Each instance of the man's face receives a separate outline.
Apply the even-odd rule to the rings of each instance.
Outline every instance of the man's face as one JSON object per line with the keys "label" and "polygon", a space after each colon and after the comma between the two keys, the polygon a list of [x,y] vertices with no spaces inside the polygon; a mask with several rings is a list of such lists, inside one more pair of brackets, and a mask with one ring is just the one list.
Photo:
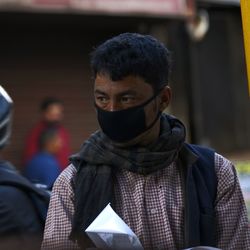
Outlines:
{"label": "man's face", "polygon": [[43,114],[45,122],[46,121],[52,123],[58,123],[62,121],[63,117],[63,106],[60,104],[50,104],[46,110],[45,110]]}
{"label": "man's face", "polygon": [[[111,112],[115,111],[119,111],[138,106],[145,103],[152,98],[155,94],[151,85],[145,82],[141,77],[135,76],[128,76],[120,80],[116,81],[112,81],[108,75],[98,74],[95,80],[94,95],[96,104],[100,109]],[[169,87],[165,87],[163,91],[151,101],[143,107],[145,114],[145,124],[147,128],[154,123],[160,111],[164,110],[168,104],[170,97],[170,91]],[[150,141],[157,138],[159,134],[159,119],[152,128],[143,132],[134,138],[130,140],[125,143],[120,143],[124,146],[127,146],[137,144],[137,143],[146,145],[145,144]],[[119,131],[122,133],[124,131]]]}

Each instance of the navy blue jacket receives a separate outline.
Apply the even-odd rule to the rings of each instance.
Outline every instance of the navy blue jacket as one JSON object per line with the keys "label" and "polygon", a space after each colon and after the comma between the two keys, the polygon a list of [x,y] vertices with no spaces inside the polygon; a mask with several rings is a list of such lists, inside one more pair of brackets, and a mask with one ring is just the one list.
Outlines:
{"label": "navy blue jacket", "polygon": [[18,174],[12,166],[6,162],[0,162],[0,249],[5,250],[9,249],[14,250],[22,248],[23,249],[40,249],[41,240],[43,229],[39,215],[36,210],[32,201],[28,194],[23,190],[17,186],[5,185],[1,183],[7,180],[16,180],[25,183],[30,184],[25,178]]}

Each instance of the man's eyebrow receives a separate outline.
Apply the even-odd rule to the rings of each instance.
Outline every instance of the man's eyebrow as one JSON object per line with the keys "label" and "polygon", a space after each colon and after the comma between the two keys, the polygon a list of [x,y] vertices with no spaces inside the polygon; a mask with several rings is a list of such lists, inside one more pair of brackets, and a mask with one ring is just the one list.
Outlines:
{"label": "man's eyebrow", "polygon": [[93,92],[96,94],[107,95],[106,93],[100,90],[97,89]]}
{"label": "man's eyebrow", "polygon": [[119,96],[130,95],[137,95],[138,93],[134,90],[129,90],[125,91],[121,92],[120,91]]}

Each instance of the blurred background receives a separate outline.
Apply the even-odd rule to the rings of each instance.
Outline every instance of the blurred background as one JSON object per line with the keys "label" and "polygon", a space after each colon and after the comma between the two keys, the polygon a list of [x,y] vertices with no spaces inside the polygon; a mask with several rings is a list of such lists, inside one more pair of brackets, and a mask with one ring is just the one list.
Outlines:
{"label": "blurred background", "polygon": [[[187,126],[188,138],[190,142],[211,146],[237,163],[239,173],[249,177],[245,183],[249,183],[250,163],[250,110],[244,50],[240,4],[240,0],[0,0],[0,83],[9,93],[14,100],[15,108],[11,145],[5,150],[5,158],[13,162],[17,167],[21,167],[24,142],[28,132],[39,118],[39,106],[44,97],[51,96],[57,97],[64,102],[65,110],[64,125],[70,132],[72,152],[76,152],[84,140],[94,131],[98,128],[94,110],[92,94],[93,86],[89,64],[89,55],[93,48],[108,38],[123,32],[135,32],[151,34],[161,40],[171,51],[173,64],[170,85],[173,90],[173,100],[168,112],[180,118]],[[250,194],[250,186],[245,188]]]}

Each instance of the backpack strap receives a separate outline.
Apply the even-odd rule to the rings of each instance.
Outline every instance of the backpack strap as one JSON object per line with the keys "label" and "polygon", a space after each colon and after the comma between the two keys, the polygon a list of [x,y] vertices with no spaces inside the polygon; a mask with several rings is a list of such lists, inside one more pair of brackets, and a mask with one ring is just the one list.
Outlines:
{"label": "backpack strap", "polygon": [[217,194],[217,177],[215,169],[215,150],[210,148],[192,144],[187,144],[190,150],[198,156],[198,158],[195,164],[197,165],[204,180],[212,202],[214,204]]}
{"label": "backpack strap", "polygon": [[193,155],[195,160],[192,163],[184,162],[185,174],[185,243],[186,247],[192,247],[201,245],[206,246],[216,246],[216,226],[214,204],[217,192],[217,178],[215,170],[215,165],[214,150],[196,145],[188,144],[184,144],[186,154]]}

